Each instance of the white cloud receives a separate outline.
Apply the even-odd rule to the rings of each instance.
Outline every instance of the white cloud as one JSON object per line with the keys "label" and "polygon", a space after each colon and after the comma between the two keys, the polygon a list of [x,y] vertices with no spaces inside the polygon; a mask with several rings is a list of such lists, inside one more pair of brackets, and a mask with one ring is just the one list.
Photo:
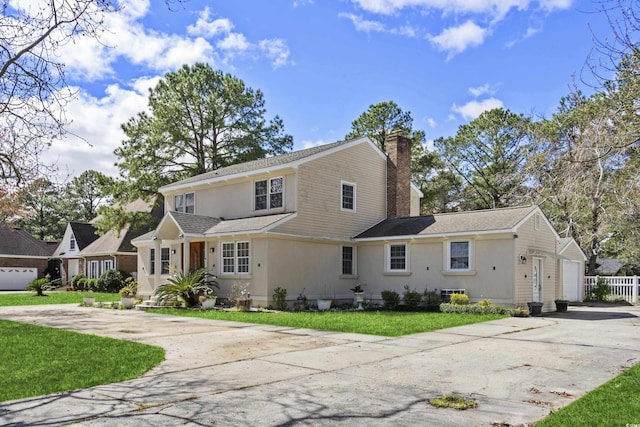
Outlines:
{"label": "white cloud", "polygon": [[477,87],[469,88],[469,93],[471,93],[476,98],[486,94],[492,95],[495,94],[495,89],[491,88],[489,84],[485,84]]}
{"label": "white cloud", "polygon": [[104,97],[99,98],[90,96],[82,91],[77,99],[67,105],[66,112],[67,116],[72,122],[69,127],[69,136],[63,141],[55,141],[46,153],[47,161],[56,162],[60,168],[61,178],[68,174],[72,176],[76,176],[89,169],[97,170],[111,176],[118,176],[118,171],[114,164],[116,157],[113,152],[121,143],[125,137],[120,125],[148,108],[148,89],[156,84],[160,77],[145,77],[132,82],[129,87],[122,87],[116,84],[111,85],[106,88]]}
{"label": "white cloud", "polygon": [[552,10],[567,9],[572,5],[572,0],[540,0],[536,1],[530,0],[351,0],[362,9],[368,12],[385,15],[390,15],[398,13],[405,9],[420,9],[424,11],[439,11],[445,14],[485,14],[493,16],[496,20],[503,17],[512,9],[524,10],[538,6],[546,10]]}
{"label": "white cloud", "polygon": [[503,107],[503,103],[501,100],[494,98],[488,98],[481,101],[471,101],[461,106],[454,104],[452,110],[460,114],[463,118],[468,120],[472,120],[476,118],[485,111],[497,108]]}
{"label": "white cloud", "polygon": [[437,127],[437,123],[435,119],[431,117],[425,119],[426,123],[429,128],[433,128]]}
{"label": "white cloud", "polygon": [[478,46],[482,44],[489,33],[487,29],[483,29],[471,21],[468,21],[457,27],[448,28],[438,35],[429,37],[429,40],[436,45],[439,50],[448,52],[448,60],[455,55],[464,51],[468,48]]}
{"label": "white cloud", "polygon": [[340,13],[338,17],[349,19],[353,24],[357,32],[358,31],[367,33],[376,32],[400,35],[408,37],[416,37],[417,33],[416,29],[409,25],[408,24],[397,27],[388,27],[383,23],[379,21],[374,21],[365,19],[361,16],[348,13]]}
{"label": "white cloud", "polygon": [[76,79],[96,80],[114,75],[113,65],[119,60],[124,59],[134,64],[158,72],[167,72],[178,68],[184,64],[191,64],[197,62],[205,62],[215,67],[218,62],[227,62],[241,55],[253,59],[267,58],[275,68],[294,63],[289,60],[290,52],[284,41],[279,39],[252,42],[243,33],[233,31],[234,25],[228,18],[212,17],[212,11],[207,7],[201,11],[195,23],[186,27],[186,34],[168,33],[151,30],[145,27],[141,20],[149,11],[149,0],[139,0],[126,5],[122,12],[109,14],[105,18],[105,27],[109,30],[102,35],[100,42],[88,37],[61,47],[60,52],[70,73]]}
{"label": "white cloud", "polygon": [[270,59],[273,67],[278,68],[288,65],[294,65],[294,62],[289,60],[290,50],[284,41],[280,39],[267,39],[260,41],[259,46],[266,57]]}
{"label": "white cloud", "polygon": [[245,51],[249,49],[251,45],[243,34],[235,33],[228,33],[225,38],[217,42],[217,47],[224,50],[231,51],[229,50],[238,51]]}
{"label": "white cloud", "polygon": [[328,144],[336,141],[315,140],[317,141],[307,140],[303,140],[301,143],[302,150],[303,149],[311,148],[315,147]]}
{"label": "white cloud", "polygon": [[195,36],[214,37],[220,34],[230,33],[234,26],[230,20],[225,18],[221,18],[210,21],[211,10],[206,6],[205,9],[201,12],[199,17],[195,24],[187,27],[188,34]]}

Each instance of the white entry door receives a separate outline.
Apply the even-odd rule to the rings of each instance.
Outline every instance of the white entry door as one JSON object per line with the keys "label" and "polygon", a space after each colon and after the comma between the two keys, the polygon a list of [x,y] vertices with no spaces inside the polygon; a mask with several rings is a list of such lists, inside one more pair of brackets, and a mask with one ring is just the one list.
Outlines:
{"label": "white entry door", "polygon": [[68,280],[70,281],[75,275],[79,274],[79,260],[77,259],[70,259],[68,263]]}
{"label": "white entry door", "polygon": [[542,269],[542,259],[538,258],[533,258],[532,291],[532,302],[543,302],[542,295],[543,274]]}
{"label": "white entry door", "polygon": [[581,264],[578,262],[563,260],[563,299],[571,301],[580,301],[580,272]]}

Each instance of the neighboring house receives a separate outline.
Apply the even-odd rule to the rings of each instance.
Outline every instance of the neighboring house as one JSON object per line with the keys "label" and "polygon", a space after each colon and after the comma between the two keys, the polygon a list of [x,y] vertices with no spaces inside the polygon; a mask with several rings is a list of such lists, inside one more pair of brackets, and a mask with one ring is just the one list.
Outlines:
{"label": "neighboring house", "polygon": [[624,263],[620,259],[610,258],[602,258],[598,257],[596,260],[596,275],[613,276],[617,275],[620,270],[624,267]]}
{"label": "neighboring house", "polygon": [[[367,138],[339,142],[231,166],[173,183],[159,189],[165,200],[165,215],[156,229],[133,240],[138,250],[138,280],[140,294],[148,296],[175,271],[203,267],[216,275],[221,286],[220,295],[226,296],[235,282],[246,283],[255,304],[268,304],[276,287],[285,288],[292,297],[304,292],[308,298],[351,299],[353,286],[362,282],[368,299],[380,300],[380,291],[391,288],[401,293],[405,284],[420,290],[464,288],[473,300],[492,297],[497,304],[520,305],[536,299],[544,300],[549,308],[563,292],[559,281],[562,255],[558,252],[560,239],[539,209],[532,207],[418,217],[421,193],[410,181],[410,141],[395,133],[386,141],[387,155]],[[534,274],[542,293],[533,294]],[[575,262],[585,262],[581,256]]]}
{"label": "neighboring house", "polygon": [[73,276],[86,273],[84,260],[79,252],[100,237],[96,234],[94,226],[88,223],[73,222],[69,222],[67,226],[62,240],[53,254],[53,258],[60,260],[60,267],[62,282],[63,285],[69,285]]}
{"label": "neighboring house", "polygon": [[[89,223],[77,223],[73,222],[68,224],[64,237],[54,255],[62,260],[62,276],[64,284],[70,284],[72,277],[78,274],[82,274],[89,278],[97,278],[107,270],[116,269],[130,273],[135,277],[137,273],[137,258],[136,249],[131,243],[132,239],[148,231],[148,229],[132,229],[126,228],[117,232],[110,231],[100,236],[96,232],[94,226]],[[162,207],[159,212],[154,199],[151,203],[138,200],[127,205],[124,209],[130,212],[144,212],[151,211],[153,215],[161,216]]]}
{"label": "neighboring house", "polygon": [[22,229],[12,227],[4,223],[0,223],[0,290],[24,290],[31,280],[44,277],[47,273],[53,278],[58,277],[59,271],[56,263],[49,261],[56,248],[58,242],[47,242],[38,240]]}

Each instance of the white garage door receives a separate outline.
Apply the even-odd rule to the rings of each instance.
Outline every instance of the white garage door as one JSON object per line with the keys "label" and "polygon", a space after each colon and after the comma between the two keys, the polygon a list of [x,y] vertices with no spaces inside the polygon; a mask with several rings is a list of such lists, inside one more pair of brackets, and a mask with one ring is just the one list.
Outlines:
{"label": "white garage door", "polygon": [[578,262],[563,260],[563,299],[571,301],[576,301],[581,300],[580,289],[580,263]]}
{"label": "white garage door", "polygon": [[31,281],[37,278],[38,272],[36,268],[13,267],[0,267],[0,291],[5,290],[24,290]]}

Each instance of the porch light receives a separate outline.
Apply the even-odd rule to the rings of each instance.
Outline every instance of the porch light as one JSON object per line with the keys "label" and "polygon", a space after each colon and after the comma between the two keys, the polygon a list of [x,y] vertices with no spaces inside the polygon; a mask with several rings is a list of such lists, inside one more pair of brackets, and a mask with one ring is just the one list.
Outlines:
{"label": "porch light", "polygon": [[215,247],[211,247],[210,250],[211,253],[215,252]]}
{"label": "porch light", "polygon": [[175,255],[176,254],[176,250],[174,249],[172,249],[171,253]]}
{"label": "porch light", "polygon": [[527,260],[526,256],[525,255],[521,255],[520,258],[520,260],[522,264],[526,264]]}

